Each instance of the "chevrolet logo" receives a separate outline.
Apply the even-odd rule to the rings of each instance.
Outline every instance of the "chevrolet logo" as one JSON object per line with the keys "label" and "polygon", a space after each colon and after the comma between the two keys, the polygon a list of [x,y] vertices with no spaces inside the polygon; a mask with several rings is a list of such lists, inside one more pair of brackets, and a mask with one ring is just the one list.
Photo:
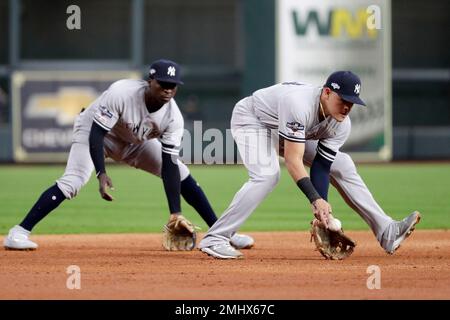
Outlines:
{"label": "chevrolet logo", "polygon": [[75,118],[80,112],[82,108],[86,108],[88,106],[98,97],[99,93],[88,87],[62,87],[55,93],[33,94],[25,108],[25,116],[29,118],[54,118],[58,125],[64,126],[73,124]]}

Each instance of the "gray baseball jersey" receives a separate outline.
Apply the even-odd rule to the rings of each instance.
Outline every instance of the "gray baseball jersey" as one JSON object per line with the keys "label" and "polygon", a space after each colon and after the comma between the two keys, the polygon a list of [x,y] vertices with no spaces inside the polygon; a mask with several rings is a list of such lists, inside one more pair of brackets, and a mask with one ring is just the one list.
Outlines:
{"label": "gray baseball jersey", "polygon": [[[278,130],[279,136],[284,139],[295,142],[304,142],[307,140],[319,140],[318,152],[328,160],[333,161],[336,154],[349,136],[351,129],[351,124],[349,116],[342,122],[338,122],[329,115],[324,121],[319,121],[319,100],[322,88],[294,82],[286,82],[256,91],[253,95],[253,102],[255,114],[261,122],[269,128]],[[328,151],[332,150],[334,154]]]}
{"label": "gray baseball jersey", "polygon": [[[126,163],[131,166],[141,169],[158,176],[160,175],[162,162],[161,152],[177,155],[183,134],[184,121],[180,111],[174,99],[172,99],[156,112],[148,113],[143,97],[148,84],[145,80],[124,79],[114,83],[85,110],[75,120],[73,136],[73,141],[64,175],[56,181],[60,189],[68,199],[75,197],[83,186],[87,183],[94,169],[89,150],[89,135],[93,121],[109,132],[104,137],[105,155],[115,160]],[[181,181],[189,175],[189,169],[178,159]]]}
{"label": "gray baseball jersey", "polygon": [[[148,86],[147,82],[143,80],[138,80],[124,79],[114,83],[99,97],[92,103],[86,111],[81,114],[81,125],[80,130],[89,133],[93,121],[101,127],[109,132],[107,135],[109,139],[116,140],[127,143],[138,144],[150,139],[157,138],[163,145],[179,147],[183,134],[184,122],[180,111],[174,99],[172,99],[156,112],[149,113],[144,102],[144,94],[145,90]],[[170,153],[177,153],[176,149],[170,149],[163,146],[163,151]]]}

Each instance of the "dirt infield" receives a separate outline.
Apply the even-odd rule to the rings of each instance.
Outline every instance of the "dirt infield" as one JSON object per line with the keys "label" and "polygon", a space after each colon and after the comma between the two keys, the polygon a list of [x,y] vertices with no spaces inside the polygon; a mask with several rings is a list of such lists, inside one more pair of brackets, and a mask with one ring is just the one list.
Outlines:
{"label": "dirt infield", "polygon": [[[166,252],[161,248],[161,235],[149,234],[34,236],[40,247],[36,252],[21,252],[0,250],[0,299],[251,299],[450,299],[450,231],[422,231],[415,232],[393,256],[386,255],[370,232],[348,232],[358,243],[356,251],[351,258],[344,261],[326,261],[315,251],[307,232],[250,233],[256,240],[255,248],[244,251],[246,259],[230,261],[215,260],[196,250],[192,252]],[[69,265],[78,265],[81,271],[81,289],[68,290],[66,284],[69,276],[66,272]],[[381,271],[381,289],[367,289],[368,274],[366,269],[371,265],[378,265]]]}

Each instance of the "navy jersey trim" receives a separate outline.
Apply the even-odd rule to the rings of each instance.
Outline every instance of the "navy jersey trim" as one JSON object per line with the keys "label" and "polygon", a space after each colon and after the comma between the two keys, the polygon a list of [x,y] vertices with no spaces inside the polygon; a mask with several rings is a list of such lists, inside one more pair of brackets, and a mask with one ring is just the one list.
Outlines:
{"label": "navy jersey trim", "polygon": [[99,122],[99,121],[95,119],[95,118],[94,116],[93,121],[103,129],[109,132],[111,129],[112,128],[109,128],[103,124]]}
{"label": "navy jersey trim", "polygon": [[319,141],[318,145],[316,150],[318,154],[319,154],[325,159],[332,162],[336,159],[335,158],[336,154],[338,153],[325,146]]}

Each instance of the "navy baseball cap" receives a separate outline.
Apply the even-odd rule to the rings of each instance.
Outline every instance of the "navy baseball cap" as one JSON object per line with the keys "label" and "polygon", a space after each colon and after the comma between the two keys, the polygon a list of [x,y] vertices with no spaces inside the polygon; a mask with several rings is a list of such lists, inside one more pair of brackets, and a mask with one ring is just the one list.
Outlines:
{"label": "navy baseball cap", "polygon": [[166,82],[180,84],[185,84],[181,80],[180,68],[178,64],[169,60],[161,59],[153,62],[150,67],[149,76],[151,79],[155,79],[162,82]]}
{"label": "navy baseball cap", "polygon": [[362,99],[359,96],[361,89],[361,81],[359,77],[355,74],[350,71],[336,71],[329,76],[324,86],[327,87],[338,94],[343,100],[356,104],[365,106],[366,105]]}

